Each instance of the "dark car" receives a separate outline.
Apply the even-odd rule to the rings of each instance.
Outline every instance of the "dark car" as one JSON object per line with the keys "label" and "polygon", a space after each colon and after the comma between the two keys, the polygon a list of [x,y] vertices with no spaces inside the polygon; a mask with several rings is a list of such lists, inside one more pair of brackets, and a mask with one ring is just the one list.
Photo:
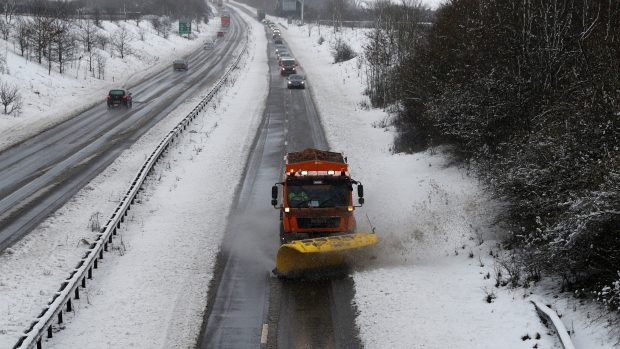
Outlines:
{"label": "dark car", "polygon": [[292,74],[296,74],[297,70],[296,71],[297,64],[294,58],[282,58],[279,63],[280,67],[280,74],[284,76]]}
{"label": "dark car", "polygon": [[173,62],[173,70],[177,71],[178,70],[182,70],[187,71],[188,69],[188,61],[184,59],[178,59]]}
{"label": "dark car", "polygon": [[107,104],[108,108],[124,106],[127,108],[132,108],[132,93],[124,89],[114,89],[109,91],[107,98]]}
{"label": "dark car", "polygon": [[303,75],[295,74],[291,74],[287,79],[287,88],[290,89],[296,88],[305,89],[305,79]]}

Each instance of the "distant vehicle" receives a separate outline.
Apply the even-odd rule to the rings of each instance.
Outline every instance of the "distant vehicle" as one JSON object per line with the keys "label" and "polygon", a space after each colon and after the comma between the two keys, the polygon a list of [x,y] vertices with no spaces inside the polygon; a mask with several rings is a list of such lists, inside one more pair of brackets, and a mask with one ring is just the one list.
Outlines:
{"label": "distant vehicle", "polygon": [[279,64],[283,61],[281,60],[287,60],[294,59],[293,57],[288,54],[286,55],[282,55],[277,58],[278,65]]}
{"label": "distant vehicle", "polygon": [[259,10],[257,10],[257,18],[260,22],[261,21],[265,19],[265,11]]}
{"label": "distant vehicle", "polygon": [[213,41],[209,40],[210,41],[206,41],[204,47],[205,50],[213,49],[215,45]]}
{"label": "distant vehicle", "polygon": [[281,38],[281,37],[280,33],[276,33],[272,34],[272,39]]}
{"label": "distant vehicle", "polygon": [[288,80],[287,84],[287,88],[290,89],[296,88],[305,89],[305,79],[303,75],[296,74],[292,74],[286,79]]}
{"label": "distant vehicle", "polygon": [[184,59],[178,59],[173,62],[173,70],[178,71],[176,70],[181,70],[188,71],[188,61]]}
{"label": "distant vehicle", "polygon": [[286,46],[282,44],[277,44],[273,45],[275,46],[275,54],[277,55],[280,51],[287,50]]}
{"label": "distant vehicle", "polygon": [[221,26],[224,27],[228,27],[230,24],[230,16],[227,12],[223,12],[221,16]]}
{"label": "distant vehicle", "polygon": [[283,77],[284,76],[292,74],[296,74],[297,70],[296,71],[297,64],[294,58],[282,58],[279,63],[280,67],[280,73]]}
{"label": "distant vehicle", "polygon": [[275,38],[274,39],[274,44],[283,44],[283,42],[281,38],[279,37]]}
{"label": "distant vehicle", "polygon": [[219,37],[224,37],[224,30],[220,29],[219,31],[218,29],[216,36]]}
{"label": "distant vehicle", "polygon": [[278,61],[281,57],[286,56],[290,57],[291,56],[289,52],[285,50],[279,50],[278,52],[277,50],[276,56],[278,59]]}
{"label": "distant vehicle", "polygon": [[125,89],[113,89],[109,91],[107,98],[107,104],[108,108],[124,106],[128,109],[132,107],[132,93]]}

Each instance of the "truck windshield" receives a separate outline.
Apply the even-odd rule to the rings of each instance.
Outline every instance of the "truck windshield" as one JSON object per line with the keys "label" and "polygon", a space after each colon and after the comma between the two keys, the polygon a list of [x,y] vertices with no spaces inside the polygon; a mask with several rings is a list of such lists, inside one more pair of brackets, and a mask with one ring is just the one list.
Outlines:
{"label": "truck windshield", "polygon": [[341,184],[317,184],[295,185],[287,184],[287,190],[288,206],[292,208],[322,208],[344,206],[348,206],[348,199],[349,195],[348,186],[345,182]]}

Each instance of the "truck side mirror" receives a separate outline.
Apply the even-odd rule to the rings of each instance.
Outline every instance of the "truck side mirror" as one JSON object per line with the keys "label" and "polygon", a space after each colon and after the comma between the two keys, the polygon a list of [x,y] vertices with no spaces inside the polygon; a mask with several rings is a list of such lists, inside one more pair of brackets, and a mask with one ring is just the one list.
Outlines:
{"label": "truck side mirror", "polygon": [[278,189],[277,185],[273,185],[275,186],[272,186],[272,198],[271,202],[272,206],[276,206],[277,204],[278,193]]}
{"label": "truck side mirror", "polygon": [[362,184],[358,184],[357,186],[358,198],[359,196],[358,201],[361,206],[362,205],[364,204],[364,197],[363,186]]}

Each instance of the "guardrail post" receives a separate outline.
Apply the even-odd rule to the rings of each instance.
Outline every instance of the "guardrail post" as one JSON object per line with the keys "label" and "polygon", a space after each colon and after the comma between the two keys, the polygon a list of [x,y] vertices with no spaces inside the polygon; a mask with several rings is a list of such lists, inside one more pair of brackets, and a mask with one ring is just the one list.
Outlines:
{"label": "guardrail post", "polygon": [[53,337],[52,330],[52,326],[49,326],[47,329],[47,338],[51,338]]}
{"label": "guardrail post", "polygon": [[58,323],[61,324],[63,323],[63,314],[61,310],[58,315]]}
{"label": "guardrail post", "polygon": [[92,279],[92,267],[88,269],[88,279]]}
{"label": "guardrail post", "polygon": [[[86,286],[86,278],[84,278],[86,277],[82,278],[82,287],[85,288]],[[77,288],[76,289],[77,291]]]}
{"label": "guardrail post", "polygon": [[[77,299],[80,299],[79,291],[79,287],[76,287],[74,296],[76,296],[73,298]],[[84,284],[85,286],[84,280],[83,282],[83,286],[81,287],[85,287]]]}
{"label": "guardrail post", "polygon": [[72,310],[72,303],[71,298],[69,298],[66,305],[67,307],[67,312],[71,312]]}
{"label": "guardrail post", "polygon": [[94,260],[94,269],[98,269],[98,260],[96,257]]}
{"label": "guardrail post", "polygon": [[42,349],[41,339],[40,338],[37,342],[37,349]]}

